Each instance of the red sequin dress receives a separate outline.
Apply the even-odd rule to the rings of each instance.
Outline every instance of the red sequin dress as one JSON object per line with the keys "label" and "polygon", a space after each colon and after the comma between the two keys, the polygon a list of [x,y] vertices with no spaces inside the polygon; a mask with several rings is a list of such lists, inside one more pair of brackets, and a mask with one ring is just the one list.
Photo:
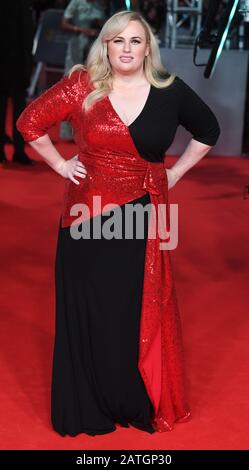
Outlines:
{"label": "red sequin dress", "polygon": [[[184,421],[190,417],[187,394],[181,326],[169,250],[161,250],[159,236],[147,237],[152,218],[143,218],[144,237],[131,239],[82,238],[77,240],[70,237],[70,224],[79,220],[69,212],[74,204],[88,204],[91,230],[95,224],[102,226],[120,207],[123,218],[127,204],[165,204],[169,203],[165,161],[165,153],[173,141],[178,125],[183,125],[196,140],[211,145],[215,144],[219,135],[219,125],[212,111],[194,91],[178,76],[169,88],[159,89],[152,85],[143,109],[131,125],[126,126],[116,112],[107,96],[100,100],[87,112],[82,111],[82,101],[92,88],[87,73],[76,71],[70,78],[65,77],[27,107],[17,121],[17,127],[27,142],[35,140],[46,133],[52,125],[63,120],[71,121],[80,159],[87,169],[87,177],[77,185],[67,179],[63,208],[60,221],[56,257],[56,326],[53,363],[52,392],[52,421],[54,429],[62,435],[68,434],[73,436],[83,432],[93,435],[111,432],[116,429],[115,422],[125,426],[131,425],[148,432],[172,430],[175,422]],[[102,208],[111,203],[114,212],[110,215]],[[93,198],[100,195],[101,204],[93,205]]]}

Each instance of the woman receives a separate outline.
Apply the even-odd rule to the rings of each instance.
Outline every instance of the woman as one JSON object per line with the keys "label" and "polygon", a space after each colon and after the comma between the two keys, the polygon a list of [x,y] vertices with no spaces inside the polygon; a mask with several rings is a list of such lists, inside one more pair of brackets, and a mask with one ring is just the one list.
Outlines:
{"label": "woman", "polygon": [[[61,26],[63,30],[73,34],[69,40],[65,60],[65,75],[67,75],[69,71],[75,64],[84,63],[86,55],[91,43],[96,36],[101,26],[103,25],[105,17],[103,6],[103,2],[92,0],[71,0],[64,12]],[[62,122],[60,128],[60,137],[64,140],[72,140],[72,130],[70,126],[67,122]]]}
{"label": "woman", "polygon": [[[148,232],[154,219],[145,215],[142,225],[144,229],[144,237],[124,237],[127,224],[125,213],[126,206],[158,208],[160,204],[167,203],[168,192],[192,166],[200,160],[217,141],[220,129],[213,112],[183,80],[168,73],[161,63],[157,43],[147,22],[137,12],[121,11],[112,16],[105,24],[90,51],[85,67],[74,67],[69,76],[65,77],[27,107],[16,125],[24,137],[56,172],[68,179],[59,230],[56,260],[56,332],[54,350],[52,388],[52,421],[54,429],[62,435],[85,433],[93,435],[115,431],[115,422],[127,427],[130,424],[149,433],[171,430],[176,421],[185,421],[190,417],[184,375],[181,327],[171,265],[169,250],[161,250],[158,235],[150,237]],[[47,132],[52,125],[66,117],[72,124],[79,154],[66,161],[53,146]],[[173,141],[179,123],[189,130],[193,137],[185,151],[171,169],[165,169],[164,153]],[[122,237],[96,236],[96,229],[112,221],[105,204],[110,204],[116,216],[121,215],[125,222],[122,226]],[[79,232],[90,220],[90,236],[78,237]],[[83,205],[90,211],[82,218],[77,218]],[[142,227],[136,219],[133,230]]]}

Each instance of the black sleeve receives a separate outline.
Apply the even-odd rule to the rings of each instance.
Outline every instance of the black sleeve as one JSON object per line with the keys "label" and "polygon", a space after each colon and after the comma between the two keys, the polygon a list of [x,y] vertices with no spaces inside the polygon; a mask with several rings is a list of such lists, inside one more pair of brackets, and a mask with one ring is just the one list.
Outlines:
{"label": "black sleeve", "polygon": [[213,112],[205,102],[200,97],[196,92],[181,79],[177,76],[180,87],[180,91],[179,118],[179,124],[192,134],[192,138],[202,143],[213,147],[216,143],[220,134],[220,127],[216,117]]}

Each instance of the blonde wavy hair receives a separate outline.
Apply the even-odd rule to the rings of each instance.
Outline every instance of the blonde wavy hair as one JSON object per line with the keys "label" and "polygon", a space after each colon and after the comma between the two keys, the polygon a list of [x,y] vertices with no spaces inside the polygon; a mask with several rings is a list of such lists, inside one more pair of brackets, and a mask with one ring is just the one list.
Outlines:
{"label": "blonde wavy hair", "polygon": [[112,89],[113,77],[112,68],[108,58],[107,42],[123,31],[130,22],[135,20],[140,22],[144,29],[147,41],[150,45],[149,55],[144,57],[144,73],[146,78],[149,83],[158,88],[165,88],[172,84],[175,78],[175,74],[169,73],[161,62],[160,51],[155,37],[149,25],[139,12],[126,10],[117,12],[108,19],[103,26],[98,36],[93,43],[88,54],[85,65],[81,64],[74,65],[68,72],[69,78],[75,70],[83,70],[88,72],[90,81],[94,88],[87,96],[84,100],[83,105],[83,110],[87,111],[94,103],[110,93]]}

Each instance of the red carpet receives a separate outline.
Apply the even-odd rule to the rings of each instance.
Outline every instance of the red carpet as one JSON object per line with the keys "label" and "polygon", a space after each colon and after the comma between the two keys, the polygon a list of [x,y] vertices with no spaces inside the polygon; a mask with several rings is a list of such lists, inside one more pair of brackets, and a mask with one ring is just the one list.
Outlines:
{"label": "red carpet", "polygon": [[[40,162],[30,169],[13,164],[0,165],[1,245],[1,325],[0,332],[1,354],[0,362],[1,368],[0,406],[1,420],[0,435],[1,449],[233,449],[249,449],[249,381],[248,368],[249,346],[248,338],[249,328],[248,311],[249,199],[243,198],[244,186],[249,183],[248,160],[241,158],[207,156],[187,174],[170,193],[170,202],[179,202],[179,245],[172,254],[178,298],[182,318],[192,420],[184,424],[177,424],[172,432],[158,433],[151,435],[133,428],[119,428],[114,433],[93,437],[82,434],[75,438],[61,437],[53,431],[50,422],[50,385],[54,324],[54,262],[56,241],[65,180],[58,176],[45,163]],[[72,146],[65,145],[62,154],[73,156],[76,152]],[[169,168],[176,159],[168,157]],[[32,149],[27,146],[27,153],[34,157]],[[12,152],[11,146],[7,146],[9,159]]]}

